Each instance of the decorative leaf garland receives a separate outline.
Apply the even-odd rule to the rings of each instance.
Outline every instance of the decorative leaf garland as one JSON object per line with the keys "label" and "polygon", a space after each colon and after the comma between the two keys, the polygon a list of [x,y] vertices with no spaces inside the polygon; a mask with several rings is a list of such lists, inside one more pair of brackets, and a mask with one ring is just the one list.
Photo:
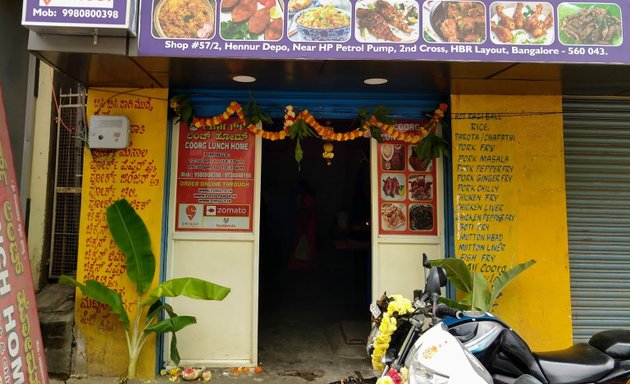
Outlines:
{"label": "decorative leaf garland", "polygon": [[382,134],[387,133],[394,139],[417,145],[413,148],[419,158],[428,158],[432,159],[442,155],[449,156],[448,144],[442,137],[438,136],[436,132],[447,108],[447,104],[440,104],[424,127],[415,132],[405,132],[397,130],[394,125],[395,121],[388,117],[389,110],[382,106],[378,106],[369,114],[365,108],[360,109],[361,126],[353,131],[342,133],[335,132],[332,128],[321,125],[308,110],[303,110],[297,113],[291,105],[285,107],[283,129],[279,131],[268,131],[258,127],[259,123],[272,123],[271,118],[259,108],[252,98],[244,110],[238,102],[232,101],[223,113],[214,117],[204,118],[194,117],[189,97],[185,95],[178,95],[170,99],[170,108],[179,121],[183,121],[199,129],[219,125],[235,114],[240,122],[251,132],[269,140],[283,140],[289,137],[296,140],[295,159],[299,166],[303,157],[303,152],[300,141],[306,137],[318,135],[324,140],[341,141],[353,140],[365,136],[367,132],[378,141],[382,143]]}

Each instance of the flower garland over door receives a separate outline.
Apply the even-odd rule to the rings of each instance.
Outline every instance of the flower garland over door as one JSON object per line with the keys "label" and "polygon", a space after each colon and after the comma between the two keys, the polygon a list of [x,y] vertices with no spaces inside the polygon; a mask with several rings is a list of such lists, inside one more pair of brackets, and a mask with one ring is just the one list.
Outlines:
{"label": "flower garland over door", "polygon": [[204,129],[224,123],[235,114],[240,123],[253,133],[265,139],[273,141],[283,140],[289,137],[297,140],[295,158],[299,165],[302,158],[300,139],[313,135],[310,128],[323,140],[330,141],[343,141],[354,140],[361,137],[374,137],[380,142],[380,135],[386,133],[396,140],[417,145],[416,149],[420,158],[434,158],[448,153],[446,141],[436,135],[439,123],[444,117],[448,104],[440,104],[424,126],[415,131],[401,131],[395,127],[395,122],[389,123],[390,119],[377,113],[367,116],[361,116],[364,121],[360,127],[348,132],[340,133],[331,128],[320,124],[308,110],[302,110],[298,112],[290,105],[285,107],[283,129],[278,131],[272,131],[261,129],[257,123],[263,121],[267,122],[272,120],[255,105],[248,105],[247,110],[253,113],[248,117],[239,102],[233,101],[229,104],[224,112],[213,117],[197,117],[193,115],[189,95],[178,95],[170,99],[170,107],[178,121],[183,121],[198,129]]}

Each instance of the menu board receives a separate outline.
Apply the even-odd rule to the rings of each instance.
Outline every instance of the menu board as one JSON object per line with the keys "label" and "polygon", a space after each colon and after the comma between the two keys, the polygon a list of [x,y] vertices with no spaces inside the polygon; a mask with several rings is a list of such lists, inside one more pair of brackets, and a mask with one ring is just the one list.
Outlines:
{"label": "menu board", "polygon": [[516,201],[521,184],[515,171],[518,161],[515,155],[518,151],[518,130],[514,128],[512,123],[498,114],[488,113],[478,114],[453,114],[452,118],[457,120],[453,134],[454,186],[454,203],[456,240],[456,252],[459,258],[469,263],[472,271],[487,272],[492,282],[499,273],[511,267],[506,264],[506,257],[515,251],[514,225],[518,217],[516,211],[518,205]]}
{"label": "menu board", "polygon": [[22,25],[34,30],[53,33],[67,31],[78,34],[77,30],[82,28],[85,33],[91,35],[95,33],[93,28],[98,28],[98,35],[107,35],[124,36],[129,32],[136,34],[136,25],[135,20],[137,5],[136,0],[24,0],[23,7]]}
{"label": "menu board", "polygon": [[140,55],[155,56],[268,58],[279,59],[339,59],[370,60],[379,59],[453,61],[558,62],[577,63],[630,63],[630,43],[626,33],[625,16],[630,15],[630,2],[621,0],[604,2],[517,1],[358,0],[142,0],[138,51]]}
{"label": "menu board", "polygon": [[[400,234],[433,235],[437,234],[436,187],[436,173],[435,160],[430,160],[418,158],[414,150],[415,145],[393,140],[384,134],[384,142],[377,145],[379,194],[379,234]],[[420,129],[421,123],[417,121],[398,122],[395,127],[402,131]]]}
{"label": "menu board", "polygon": [[21,212],[17,178],[16,178],[2,91],[0,86],[0,289],[0,316],[2,325],[0,329],[0,355],[4,368],[4,374],[0,380],[4,383],[20,383],[43,384],[48,383],[48,374],[46,365],[45,352],[39,324],[36,299],[33,284],[25,232]]}
{"label": "menu board", "polygon": [[243,124],[234,117],[225,122],[214,126],[198,126],[180,123],[178,164],[177,168],[176,219],[176,231],[232,231],[251,232],[253,228],[253,219],[255,148],[255,135],[247,130]]}

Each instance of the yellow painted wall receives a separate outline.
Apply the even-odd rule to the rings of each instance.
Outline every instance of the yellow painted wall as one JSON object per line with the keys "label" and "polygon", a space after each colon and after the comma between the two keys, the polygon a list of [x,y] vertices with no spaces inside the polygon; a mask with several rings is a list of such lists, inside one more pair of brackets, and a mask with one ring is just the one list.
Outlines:
{"label": "yellow painted wall", "polygon": [[564,163],[562,104],[560,89],[558,83],[473,81],[455,82],[452,91],[453,172],[455,219],[455,256],[465,259],[471,269],[484,270],[488,279],[497,275],[487,269],[510,267],[533,258],[537,263],[516,279],[505,289],[495,312],[518,332],[535,351],[558,349],[570,345],[572,336]]}
{"label": "yellow painted wall", "polygon": [[[153,252],[156,256],[156,265],[160,266],[160,253],[166,146],[167,89],[88,89],[87,115],[124,115],[131,121],[131,145],[125,149],[102,151],[85,149],[84,155],[82,196],[77,280],[83,282],[88,279],[95,279],[119,291],[123,296],[123,302],[134,311],[135,287],[125,273],[124,257],[110,236],[105,217],[105,209],[114,201],[125,197],[134,206],[147,225],[151,239]],[[127,371],[128,353],[122,326],[115,316],[108,314],[108,310],[77,292],[75,314],[76,324],[85,340],[88,374],[108,376],[125,375]],[[155,376],[155,341],[153,337],[145,346],[139,360],[137,375],[146,378]],[[153,285],[157,284],[159,274],[157,270]]]}

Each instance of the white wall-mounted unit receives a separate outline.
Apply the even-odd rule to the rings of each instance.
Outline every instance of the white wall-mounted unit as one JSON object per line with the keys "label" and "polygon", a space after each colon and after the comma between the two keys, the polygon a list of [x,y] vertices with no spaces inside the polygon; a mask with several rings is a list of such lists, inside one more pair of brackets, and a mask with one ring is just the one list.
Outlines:
{"label": "white wall-mounted unit", "polygon": [[94,149],[119,149],[126,148],[130,143],[130,126],[128,118],[124,116],[108,116],[94,115],[90,117],[88,132],[88,147]]}

